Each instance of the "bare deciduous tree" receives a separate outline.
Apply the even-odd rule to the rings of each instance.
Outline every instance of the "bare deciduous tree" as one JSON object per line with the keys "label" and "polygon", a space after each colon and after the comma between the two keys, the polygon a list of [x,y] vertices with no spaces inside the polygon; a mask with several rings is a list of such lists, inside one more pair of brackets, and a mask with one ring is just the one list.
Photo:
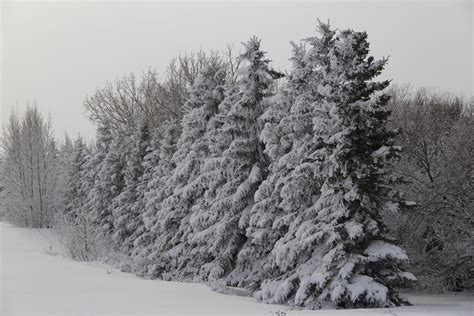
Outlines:
{"label": "bare deciduous tree", "polygon": [[461,98],[448,94],[441,94],[429,89],[419,89],[415,91],[406,86],[392,88],[393,123],[401,130],[398,140],[405,150],[401,160],[395,170],[404,176],[407,181],[403,188],[407,195],[417,203],[416,207],[391,219],[394,223],[399,237],[409,252],[416,274],[421,280],[420,284],[433,289],[442,289],[441,282],[447,289],[456,290],[474,287],[473,255],[474,207],[474,183],[473,170],[474,162],[472,158],[474,153],[474,123],[473,106]]}
{"label": "bare deciduous tree", "polygon": [[1,173],[4,180],[3,200],[6,219],[18,225],[33,227],[46,227],[51,223],[57,203],[57,174],[56,170],[57,164],[57,149],[53,138],[50,120],[44,120],[36,106],[28,106],[22,118],[12,113],[1,138],[2,160]]}
{"label": "bare deciduous tree", "polygon": [[108,122],[116,131],[130,131],[144,115],[151,127],[159,127],[164,122],[170,120],[181,120],[184,111],[183,106],[189,95],[190,89],[202,68],[207,63],[225,62],[228,66],[228,80],[235,82],[240,62],[234,55],[229,45],[223,57],[217,52],[206,53],[202,51],[181,55],[171,61],[166,70],[164,77],[161,81],[156,71],[150,69],[138,79],[134,74],[126,75],[112,83],[108,82],[103,88],[99,88],[90,96],[85,99],[84,105],[90,119],[99,125]]}

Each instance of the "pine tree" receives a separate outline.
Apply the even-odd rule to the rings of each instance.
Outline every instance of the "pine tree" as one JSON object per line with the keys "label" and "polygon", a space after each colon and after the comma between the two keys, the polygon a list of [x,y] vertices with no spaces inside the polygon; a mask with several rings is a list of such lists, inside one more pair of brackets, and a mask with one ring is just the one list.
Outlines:
{"label": "pine tree", "polygon": [[189,228],[189,218],[192,207],[196,200],[203,194],[207,182],[200,175],[201,166],[209,155],[209,150],[205,136],[208,122],[217,111],[217,107],[222,100],[225,71],[223,63],[218,60],[207,60],[207,64],[201,71],[192,88],[190,97],[185,106],[186,113],[183,118],[182,125],[183,130],[177,145],[177,150],[173,157],[176,167],[164,186],[172,188],[172,193],[164,199],[157,214],[157,219],[160,225],[156,242],[157,246],[163,253],[160,260],[167,260],[167,266],[168,270],[163,277],[168,278],[176,277],[181,278],[186,278],[193,274],[192,259],[187,256]]}
{"label": "pine tree", "polygon": [[[399,148],[393,145],[394,131],[387,129],[388,110],[384,108],[388,100],[387,96],[381,92],[389,83],[372,81],[384,68],[386,60],[374,61],[373,57],[368,57],[369,47],[366,34],[348,30],[339,33],[327,53],[328,67],[322,68],[323,77],[317,88],[321,98],[314,120],[315,139],[323,144],[311,154],[315,159],[320,161],[321,171],[324,181],[321,187],[321,195],[313,205],[302,212],[303,222],[291,227],[287,235],[292,237],[277,245],[278,251],[286,255],[281,257],[290,260],[296,255],[299,259],[298,266],[282,278],[284,282],[265,281],[259,294],[264,301],[275,303],[294,295],[295,304],[315,308],[330,304],[341,307],[392,306],[405,303],[392,286],[402,279],[414,279],[412,275],[401,270],[401,264],[408,259],[403,250],[396,246],[388,235],[380,215],[382,211],[401,202],[398,194],[391,189],[398,179],[391,175],[387,164],[398,155]],[[288,256],[289,248],[296,249]]]}
{"label": "pine tree", "polygon": [[143,169],[143,173],[139,180],[137,188],[137,198],[134,207],[137,211],[140,210],[140,218],[141,224],[134,233],[133,242],[133,250],[131,255],[137,266],[137,272],[142,275],[146,265],[144,262],[147,254],[146,249],[151,244],[153,235],[145,223],[145,220],[149,220],[147,217],[147,204],[148,200],[147,195],[149,191],[150,184],[154,181],[153,177],[155,168],[161,163],[160,158],[159,141],[160,136],[152,130],[150,132],[148,146],[145,150],[145,154],[142,165]]}
{"label": "pine tree", "polygon": [[66,133],[63,144],[60,147],[58,158],[58,164],[59,168],[58,173],[58,197],[59,201],[58,202],[59,214],[63,213],[67,205],[66,196],[68,190],[69,180],[69,172],[72,167],[71,165],[74,158],[74,143]]}
{"label": "pine tree", "polygon": [[214,213],[215,223],[209,229],[212,233],[212,238],[208,240],[208,251],[215,260],[205,267],[209,272],[209,280],[213,282],[223,278],[234,268],[236,255],[246,241],[245,230],[247,221],[246,216],[253,203],[253,196],[265,173],[265,162],[262,145],[259,136],[262,127],[259,118],[266,108],[274,86],[274,80],[282,75],[269,67],[270,60],[265,59],[265,53],[260,50],[260,40],[254,37],[244,44],[246,50],[241,57],[246,64],[241,70],[240,78],[234,93],[228,95],[229,110],[221,128],[223,134],[222,138],[227,139],[229,144],[222,154],[219,168],[224,178],[223,185],[218,188],[213,202],[210,206],[210,211]]}
{"label": "pine tree", "polygon": [[[305,40],[309,45],[309,49],[302,45],[293,44],[293,67],[286,84],[280,91],[262,117],[266,124],[260,136],[265,145],[265,153],[270,161],[268,175],[255,194],[255,203],[250,212],[249,225],[246,234],[249,240],[239,254],[239,265],[245,268],[241,284],[254,291],[264,279],[280,276],[282,273],[292,269],[298,264],[298,257],[289,243],[287,247],[280,247],[278,243],[293,235],[285,236],[292,227],[297,227],[303,220],[299,215],[318,198],[321,179],[318,170],[318,161],[311,156],[311,152],[321,144],[314,136],[315,130],[313,123],[315,108],[320,98],[317,89],[321,78],[320,69],[327,66],[326,58],[320,58],[327,53],[329,45],[333,42],[334,34],[325,24],[320,23],[318,30],[319,36]],[[281,297],[283,303],[287,298],[286,294]]]}
{"label": "pine tree", "polygon": [[95,152],[91,159],[94,169],[92,169],[94,181],[92,188],[88,197],[89,216],[102,235],[109,237],[113,232],[113,220],[112,210],[116,205],[112,203],[116,197],[120,194],[124,186],[123,172],[125,165],[124,149],[123,147],[124,143],[121,137],[112,134],[110,126],[101,126],[98,132],[98,139]]}
{"label": "pine tree", "polygon": [[164,269],[164,267],[160,260],[161,250],[158,246],[156,241],[161,227],[161,223],[158,219],[157,213],[160,211],[160,207],[163,200],[172,193],[172,188],[165,186],[167,180],[176,166],[172,159],[173,156],[176,151],[176,146],[180,133],[180,127],[178,121],[167,121],[155,132],[152,142],[153,146],[145,159],[152,167],[146,170],[144,177],[149,177],[150,179],[146,186],[144,194],[144,211],[142,215],[144,226],[144,230],[141,235],[137,237],[134,243],[134,250],[132,256],[138,267],[137,273],[146,277],[155,278],[159,277]]}
{"label": "pine tree", "polygon": [[226,126],[227,115],[232,105],[235,101],[235,97],[239,88],[233,81],[227,79],[223,102],[218,107],[217,114],[210,119],[206,132],[206,138],[209,148],[209,154],[201,169],[201,177],[207,182],[205,191],[201,198],[196,201],[191,212],[189,223],[190,223],[192,230],[189,240],[192,249],[190,253],[193,257],[193,262],[196,267],[200,267],[195,276],[196,281],[206,281],[210,271],[214,265],[213,261],[214,257],[210,252],[209,242],[213,237],[213,230],[219,219],[217,216],[219,214],[211,207],[215,200],[218,189],[226,183],[225,171],[222,167],[223,153],[228,147],[231,141],[231,135],[223,131]]}
{"label": "pine tree", "polygon": [[124,171],[124,187],[120,194],[114,200],[112,214],[114,218],[114,232],[112,238],[124,254],[130,255],[132,251],[134,239],[143,231],[143,225],[142,216],[144,201],[142,194],[143,190],[142,178],[144,174],[144,168],[143,164],[147,149],[149,147],[150,135],[148,126],[144,118],[143,118],[136,127],[128,142],[126,142],[126,146],[130,148],[126,156],[127,161]]}
{"label": "pine tree", "polygon": [[99,125],[96,134],[96,140],[92,147],[87,159],[86,168],[82,176],[83,180],[81,184],[88,193],[86,203],[87,213],[91,220],[95,220],[98,213],[97,203],[101,202],[97,200],[96,183],[101,166],[110,148],[113,138],[110,124]]}
{"label": "pine tree", "polygon": [[[87,213],[88,210],[86,206],[88,193],[89,192],[86,180],[89,152],[88,148],[80,137],[72,144],[71,156],[66,173],[64,187],[64,200],[65,206],[61,213],[56,219],[56,227],[60,233],[65,249],[72,258],[76,260],[89,260],[95,258],[97,241],[96,236],[96,231]],[[68,154],[65,151],[63,155]]]}
{"label": "pine tree", "polygon": [[69,154],[70,149],[71,159],[65,171],[67,175],[65,183],[64,201],[65,207],[62,214],[74,219],[80,214],[82,214],[84,206],[87,196],[87,192],[83,191],[81,187],[81,178],[86,166],[87,148],[83,142],[82,138],[79,137],[70,148],[67,144],[64,150],[69,150],[63,154]]}

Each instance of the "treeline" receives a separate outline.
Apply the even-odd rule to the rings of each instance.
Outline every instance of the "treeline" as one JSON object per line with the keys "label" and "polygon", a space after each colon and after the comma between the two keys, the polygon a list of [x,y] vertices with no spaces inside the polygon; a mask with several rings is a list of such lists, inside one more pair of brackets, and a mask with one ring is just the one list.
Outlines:
{"label": "treeline", "polygon": [[388,215],[386,221],[394,234],[403,244],[409,255],[411,269],[419,279],[418,287],[424,290],[440,292],[444,289],[458,291],[474,288],[474,170],[474,103],[472,98],[468,104],[464,99],[448,93],[440,93],[427,89],[414,90],[406,87],[393,87],[388,93],[392,96],[389,107],[393,110],[391,125],[402,131],[395,140],[404,149],[401,159],[394,167],[394,171],[406,180],[399,188],[411,200],[416,201],[417,205],[408,211]]}
{"label": "treeline", "polygon": [[[148,72],[138,83],[134,76],[126,77],[97,91],[84,102],[90,117],[98,125],[96,141],[91,146],[79,138],[73,141],[67,138],[58,150],[49,132],[43,132],[52,143],[42,148],[47,154],[43,164],[30,162],[27,149],[12,151],[14,125],[27,130],[28,124],[13,117],[3,136],[2,174],[4,211],[8,220],[19,225],[41,227],[54,223],[61,235],[70,256],[79,260],[114,259],[122,268],[148,278],[204,282],[223,292],[230,286],[242,287],[259,300],[268,303],[289,303],[310,308],[332,305],[341,307],[392,306],[406,303],[396,290],[401,286],[413,285],[415,278],[406,268],[416,272],[421,280],[413,286],[457,290],[472,287],[472,171],[473,125],[472,106],[459,99],[421,91],[412,92],[399,88],[387,89],[390,81],[375,81],[388,60],[371,58],[366,33],[351,30],[333,31],[328,24],[319,24],[317,35],[293,45],[292,68],[287,75],[274,70],[255,37],[245,43],[243,53],[235,59],[231,54],[203,53],[185,56],[172,63],[165,81],[160,82],[154,72]],[[52,175],[43,212],[56,215],[38,221],[40,191],[24,197],[16,183],[27,168]],[[25,157],[12,175],[10,165],[17,161],[15,152]],[[50,131],[38,114],[41,130]],[[399,247],[397,239],[404,245],[412,259]],[[33,107],[26,112],[39,113]]]}

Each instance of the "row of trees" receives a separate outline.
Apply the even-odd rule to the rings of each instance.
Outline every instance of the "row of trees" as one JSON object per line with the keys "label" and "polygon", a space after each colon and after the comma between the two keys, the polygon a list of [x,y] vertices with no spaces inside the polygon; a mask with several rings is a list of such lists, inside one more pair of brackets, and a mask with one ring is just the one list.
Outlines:
{"label": "row of trees", "polygon": [[[106,120],[100,125],[95,148],[88,157],[82,153],[75,155],[82,157],[72,169],[80,178],[72,176],[66,196],[71,196],[65,209],[69,218],[88,221],[104,239],[109,238],[120,252],[133,259],[132,269],[147,277],[177,280],[206,281],[218,288],[228,285],[246,288],[262,301],[270,303],[294,302],[298,306],[319,307],[329,302],[342,307],[399,305],[403,303],[394,287],[400,280],[414,277],[400,267],[408,257],[391,239],[380,215],[385,208],[405,205],[398,194],[390,187],[399,180],[390,173],[387,164],[400,151],[393,144],[394,133],[387,126],[388,111],[384,109],[388,99],[381,91],[388,86],[388,81],[371,81],[383,70],[386,60],[376,61],[369,56],[366,34],[349,30],[336,33],[324,24],[320,24],[320,35],[307,40],[307,47],[294,45],[293,69],[279,89],[277,82],[284,75],[272,69],[256,37],[245,44],[237,80],[233,78],[227,63],[215,55],[206,58],[185,102],[181,122],[172,121],[152,130],[144,112],[125,133]],[[77,192],[87,192],[81,201]],[[89,108],[95,99],[87,99]]]}
{"label": "row of trees", "polygon": [[[85,144],[81,137],[74,141],[67,138],[59,150],[49,150],[56,182],[47,201],[54,201],[55,221],[71,256],[82,261],[97,258],[103,248],[112,249],[122,268],[148,278],[205,282],[224,292],[228,286],[242,287],[261,301],[269,303],[289,303],[314,309],[328,304],[341,307],[388,306],[405,304],[396,288],[416,279],[403,268],[411,263],[392,235],[401,240],[411,256],[424,285],[439,281],[449,288],[468,288],[472,278],[472,258],[461,250],[472,241],[472,114],[461,101],[398,89],[386,91],[389,81],[375,81],[387,62],[370,57],[366,33],[351,30],[335,31],[321,22],[317,35],[293,45],[292,68],[286,75],[274,70],[255,37],[244,44],[244,53],[235,59],[230,50],[223,56],[215,53],[188,55],[172,66],[167,81],[160,83],[151,71],[137,84],[134,77],[127,77],[96,91],[85,103],[91,118],[99,125],[94,145]],[[20,198],[8,198],[4,209],[20,217]],[[12,161],[9,147],[4,145],[2,171]],[[17,224],[30,226],[24,215]],[[9,133],[4,133],[4,140],[12,140]],[[454,231],[447,223],[460,228]]]}

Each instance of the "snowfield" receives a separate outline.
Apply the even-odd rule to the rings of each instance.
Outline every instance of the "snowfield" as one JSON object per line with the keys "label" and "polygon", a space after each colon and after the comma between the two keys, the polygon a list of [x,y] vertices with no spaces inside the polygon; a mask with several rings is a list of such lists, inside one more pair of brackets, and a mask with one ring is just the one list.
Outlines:
{"label": "snowfield", "polygon": [[187,315],[244,315],[249,316],[288,315],[398,315],[402,316],[417,315],[444,315],[467,316],[474,315],[473,295],[466,294],[458,295],[409,296],[415,306],[386,309],[292,311],[286,306],[267,305],[258,303],[252,298],[220,294],[212,291],[205,285],[151,280],[144,280],[133,275],[109,269],[106,265],[95,263],[74,262],[63,257],[58,253],[60,248],[51,231],[43,229],[32,229],[18,228],[5,223],[0,223],[1,249],[1,271],[0,275],[1,289],[0,311],[1,315]]}

